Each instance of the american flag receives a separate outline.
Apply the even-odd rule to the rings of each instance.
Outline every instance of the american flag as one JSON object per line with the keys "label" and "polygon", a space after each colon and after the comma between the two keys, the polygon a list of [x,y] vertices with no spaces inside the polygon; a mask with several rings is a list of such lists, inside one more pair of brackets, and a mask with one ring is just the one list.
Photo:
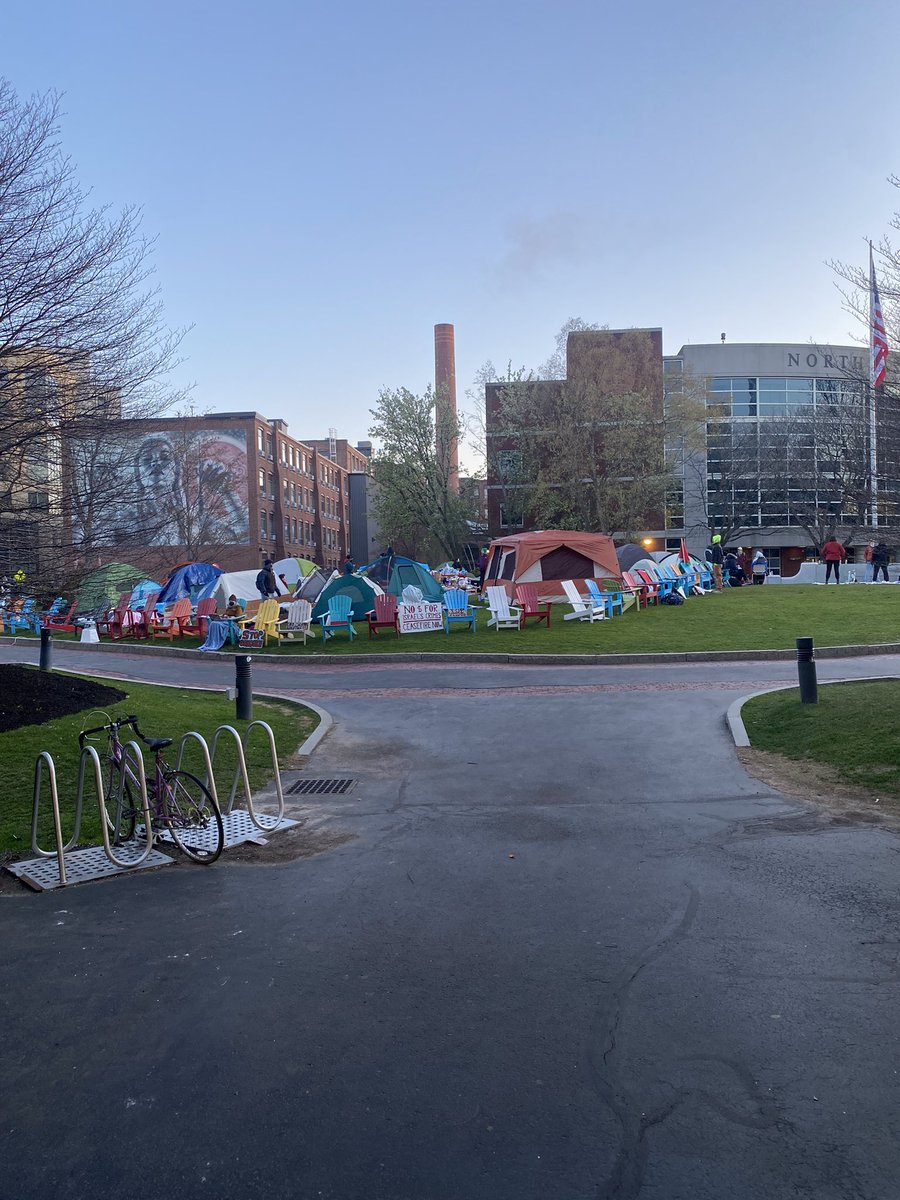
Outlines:
{"label": "american flag", "polygon": [[870,381],[873,388],[882,386],[885,380],[888,345],[881,305],[875,274],[871,242],[870,245]]}

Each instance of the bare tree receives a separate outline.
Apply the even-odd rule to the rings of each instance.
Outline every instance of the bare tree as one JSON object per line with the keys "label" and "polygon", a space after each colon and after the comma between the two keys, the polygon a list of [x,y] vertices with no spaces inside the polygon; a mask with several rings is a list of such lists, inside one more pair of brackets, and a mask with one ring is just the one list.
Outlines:
{"label": "bare tree", "polygon": [[[0,79],[0,485],[0,514],[19,526],[25,506],[19,501],[24,468],[42,461],[58,472],[62,445],[74,423],[108,421],[138,413],[145,417],[163,410],[174,398],[166,382],[183,334],[163,329],[158,293],[150,284],[152,243],[140,234],[140,215],[134,207],[115,214],[109,208],[91,209],[59,142],[59,98],[52,93],[21,101],[8,82]],[[51,516],[58,491],[46,489]]]}

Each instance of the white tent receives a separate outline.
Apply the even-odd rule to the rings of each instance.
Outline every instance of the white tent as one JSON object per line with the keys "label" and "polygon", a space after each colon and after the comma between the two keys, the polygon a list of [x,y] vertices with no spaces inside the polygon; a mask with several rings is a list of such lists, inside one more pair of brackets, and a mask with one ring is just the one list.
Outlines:
{"label": "white tent", "polygon": [[[259,572],[255,569],[221,574],[218,578],[201,593],[201,598],[212,597],[216,599],[218,609],[225,609],[230,595],[235,595],[238,600],[248,600],[261,599],[256,584],[256,579]],[[286,594],[287,590],[276,576],[276,585],[279,595]]]}

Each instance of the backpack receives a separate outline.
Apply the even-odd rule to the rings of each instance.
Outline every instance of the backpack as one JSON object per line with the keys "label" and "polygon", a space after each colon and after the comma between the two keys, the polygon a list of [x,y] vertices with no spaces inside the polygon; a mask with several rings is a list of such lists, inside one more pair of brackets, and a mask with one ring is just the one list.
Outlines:
{"label": "backpack", "polygon": [[268,586],[267,573],[265,569],[261,569],[258,573],[256,578],[255,585],[259,592],[268,592]]}
{"label": "backpack", "polygon": [[660,602],[670,605],[680,605],[684,603],[684,598],[678,591],[674,591],[669,594],[660,598]]}

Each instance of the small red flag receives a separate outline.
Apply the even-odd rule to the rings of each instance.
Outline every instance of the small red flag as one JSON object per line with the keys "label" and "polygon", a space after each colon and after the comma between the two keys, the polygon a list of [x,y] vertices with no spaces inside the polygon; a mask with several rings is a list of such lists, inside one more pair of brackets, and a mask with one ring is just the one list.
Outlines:
{"label": "small red flag", "polygon": [[680,541],[679,556],[680,561],[686,564],[690,564],[690,557],[687,548],[685,539],[683,537]]}

